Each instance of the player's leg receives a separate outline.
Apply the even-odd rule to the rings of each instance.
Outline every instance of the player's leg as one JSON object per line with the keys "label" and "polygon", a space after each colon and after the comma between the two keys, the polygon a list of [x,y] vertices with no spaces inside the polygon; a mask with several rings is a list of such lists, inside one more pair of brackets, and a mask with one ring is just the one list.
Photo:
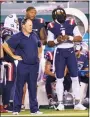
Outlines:
{"label": "player's leg", "polygon": [[[12,70],[8,69],[8,70],[10,73],[7,75],[12,77],[11,78],[9,77],[11,79],[7,79],[10,80],[12,83],[12,88],[10,89],[11,91],[10,92],[10,96],[9,103],[7,108],[9,112],[12,112],[13,110],[13,102],[15,91],[15,85],[16,71],[16,67],[14,63],[12,63]],[[10,71],[11,71],[12,72],[10,72]]]}
{"label": "player's leg", "polygon": [[64,83],[63,81],[64,85],[64,91],[68,91],[69,92],[71,88],[72,82],[69,74],[67,74],[64,78]]}
{"label": "player's leg", "polygon": [[69,55],[67,59],[67,66],[69,70],[72,81],[72,90],[75,97],[77,107],[75,108],[81,110],[85,110],[85,108],[81,105],[82,104],[78,105],[80,101],[80,86],[78,76],[78,71],[77,62],[74,50],[72,47],[70,50],[69,48]]}
{"label": "player's leg", "polygon": [[80,100],[82,104],[84,100],[86,98],[88,86],[89,80],[89,78],[85,76],[81,76],[80,79]]}
{"label": "player's leg", "polygon": [[63,85],[64,77],[65,63],[65,59],[62,54],[63,52],[63,50],[59,49],[57,49],[55,57],[55,66],[56,80],[56,89],[57,97],[59,102],[59,106],[57,107],[59,111],[60,110],[64,110],[64,105],[62,104],[63,100],[64,86]]}
{"label": "player's leg", "polygon": [[13,79],[14,74],[13,76],[14,71],[14,67],[13,63],[9,63],[8,67],[7,65],[6,74],[6,80],[7,78],[6,82],[5,89],[4,88],[5,94],[6,100],[5,98],[6,101],[4,107],[7,111],[8,109],[8,112],[13,110],[13,105],[11,108],[10,106],[10,102],[9,104],[10,98],[11,90],[13,86],[14,82],[14,77]]}
{"label": "player's leg", "polygon": [[46,81],[45,87],[47,95],[49,101],[49,105],[52,106],[56,104],[53,99],[53,95],[52,90],[51,83],[55,82],[56,78],[51,76],[47,76]]}
{"label": "player's leg", "polygon": [[5,70],[3,64],[2,66],[0,62],[0,113],[6,113],[7,112],[4,108],[3,103],[4,95],[3,94],[4,84],[4,80]]}
{"label": "player's leg", "polygon": [[4,97],[3,92],[3,83],[0,82],[0,113],[5,113],[9,112],[5,110],[3,104],[3,95]]}
{"label": "player's leg", "polygon": [[4,97],[5,101],[4,103],[4,107],[8,112],[11,111],[12,111],[13,107],[11,110],[9,107],[9,103],[11,91],[13,85],[13,81],[7,81],[7,82],[4,89],[4,93],[5,99]]}

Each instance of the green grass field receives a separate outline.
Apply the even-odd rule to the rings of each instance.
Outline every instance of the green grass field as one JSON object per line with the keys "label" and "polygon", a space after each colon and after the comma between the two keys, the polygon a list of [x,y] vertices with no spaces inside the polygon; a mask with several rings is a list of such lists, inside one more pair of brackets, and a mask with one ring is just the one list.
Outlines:
{"label": "green grass field", "polygon": [[[19,113],[20,114],[16,116],[26,116],[24,117],[31,116],[39,116],[50,117],[48,116],[54,117],[52,116],[57,117],[57,116],[62,117],[89,117],[89,115],[88,110],[82,111],[78,111],[70,109],[62,111],[56,111],[52,109],[41,109],[39,110],[43,112],[43,115],[31,115],[29,111],[29,110],[24,111]],[[11,117],[15,116],[11,114],[13,113],[3,113],[2,115],[1,113],[1,117],[5,117],[6,116]]]}

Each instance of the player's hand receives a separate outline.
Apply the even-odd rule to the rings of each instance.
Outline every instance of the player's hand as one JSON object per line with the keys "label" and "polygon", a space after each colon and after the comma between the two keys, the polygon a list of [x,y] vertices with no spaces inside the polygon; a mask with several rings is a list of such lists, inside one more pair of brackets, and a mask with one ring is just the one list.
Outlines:
{"label": "player's hand", "polygon": [[58,43],[59,43],[63,42],[62,37],[62,35],[59,35],[57,38]]}
{"label": "player's hand", "polygon": [[63,41],[67,41],[69,38],[69,36],[67,35],[63,35],[62,38]]}
{"label": "player's hand", "polygon": [[67,41],[69,38],[69,36],[67,35],[60,35],[57,37],[57,41],[60,43]]}
{"label": "player's hand", "polygon": [[22,60],[22,57],[17,55],[13,55],[13,58],[16,60]]}

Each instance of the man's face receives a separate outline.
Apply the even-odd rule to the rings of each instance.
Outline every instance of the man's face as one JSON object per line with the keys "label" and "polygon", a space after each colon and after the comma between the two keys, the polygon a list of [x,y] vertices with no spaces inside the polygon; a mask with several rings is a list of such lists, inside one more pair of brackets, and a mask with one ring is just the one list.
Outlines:
{"label": "man's face", "polygon": [[32,20],[36,17],[36,10],[34,9],[31,10],[26,13],[26,16]]}
{"label": "man's face", "polygon": [[29,34],[32,32],[32,21],[28,19],[24,26],[23,27],[25,31]]}

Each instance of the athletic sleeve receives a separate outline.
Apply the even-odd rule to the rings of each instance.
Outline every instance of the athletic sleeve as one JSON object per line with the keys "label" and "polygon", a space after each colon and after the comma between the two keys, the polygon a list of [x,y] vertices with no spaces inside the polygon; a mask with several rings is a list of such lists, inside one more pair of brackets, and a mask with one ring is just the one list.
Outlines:
{"label": "athletic sleeve", "polygon": [[39,18],[39,20],[40,26],[39,24],[40,28],[40,29],[44,27],[45,27],[45,22],[43,18]]}
{"label": "athletic sleeve", "polygon": [[50,22],[47,27],[48,33],[47,38],[47,42],[50,41],[54,41],[55,37],[54,32],[54,23],[52,22]]}
{"label": "athletic sleeve", "polygon": [[48,29],[47,41],[47,42],[50,41],[54,41],[54,34],[49,30]]}
{"label": "athletic sleeve", "polygon": [[79,30],[78,26],[75,26],[73,32],[74,36],[82,36]]}
{"label": "athletic sleeve", "polygon": [[51,52],[47,51],[45,55],[44,56],[44,57],[46,60],[51,62],[53,60],[53,56]]}

